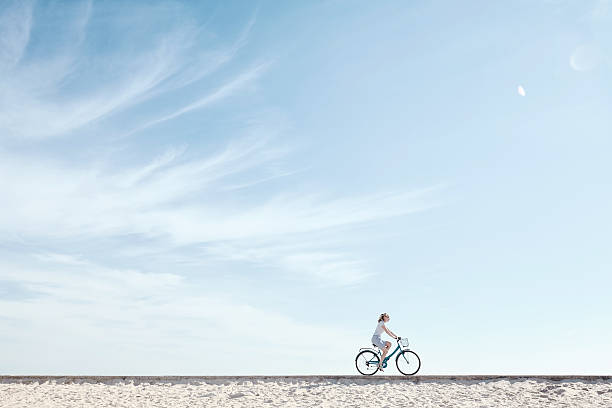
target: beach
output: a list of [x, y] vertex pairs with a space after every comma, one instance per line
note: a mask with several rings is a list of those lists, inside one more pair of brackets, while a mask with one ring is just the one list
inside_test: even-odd
[[612, 407], [612, 379], [608, 377], [561, 377], [557, 378], [527, 377], [410, 377], [305, 376], [301, 377], [39, 377], [1, 377], [0, 382], [0, 407], [7, 407], [254, 407], [448, 407]]

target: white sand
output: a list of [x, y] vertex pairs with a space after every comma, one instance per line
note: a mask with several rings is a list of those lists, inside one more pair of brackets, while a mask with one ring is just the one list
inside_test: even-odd
[[575, 407], [612, 407], [612, 380], [587, 381], [583, 380], [554, 381], [535, 379], [504, 379], [483, 381], [449, 380], [436, 380], [416, 382], [369, 379], [345, 379], [313, 380], [299, 379], [231, 380], [184, 381], [145, 383], [130, 381], [114, 380], [103, 383], [56, 380], [30, 383], [4, 380], [0, 385], [0, 407], [217, 407], [339, 407]]

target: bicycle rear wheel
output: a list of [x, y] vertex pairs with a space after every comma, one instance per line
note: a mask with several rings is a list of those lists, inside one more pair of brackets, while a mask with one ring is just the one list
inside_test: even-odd
[[356, 367], [359, 372], [364, 375], [372, 375], [378, 371], [378, 367], [380, 360], [378, 354], [373, 351], [369, 350], [359, 352], [355, 360]]
[[417, 373], [420, 369], [421, 363], [419, 356], [414, 352], [409, 350], [402, 350], [396, 358], [396, 365], [398, 369], [402, 374], [407, 375], [413, 375]]

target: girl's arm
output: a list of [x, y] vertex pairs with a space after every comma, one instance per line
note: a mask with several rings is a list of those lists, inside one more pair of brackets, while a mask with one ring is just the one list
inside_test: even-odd
[[398, 336], [397, 336], [388, 329], [387, 329], [386, 325], [383, 325], [384, 330], [392, 337], [396, 339], [397, 339]]

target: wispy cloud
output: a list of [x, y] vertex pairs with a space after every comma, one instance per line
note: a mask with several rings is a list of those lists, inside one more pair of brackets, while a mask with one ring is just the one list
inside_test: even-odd
[[137, 235], [165, 241], [166, 249], [205, 243], [207, 250], [190, 255], [192, 259], [204, 256], [264, 265], [276, 269], [279, 274], [324, 285], [353, 285], [373, 276], [364, 256], [345, 250], [339, 250], [303, 234], [320, 231], [333, 237], [337, 229], [426, 210], [439, 204], [435, 198], [439, 186], [408, 192], [391, 192], [349, 197], [336, 197], [310, 193], [292, 194], [280, 192], [259, 200], [226, 206], [222, 195], [232, 193], [226, 186], [235, 184], [243, 174], [252, 177], [269, 164], [283, 157], [284, 151], [270, 146], [261, 138], [252, 138], [231, 145], [210, 157], [188, 158], [185, 148], [170, 148], [147, 164], [110, 173], [103, 167], [70, 168], [60, 163], [31, 158], [0, 155], [0, 179], [3, 185], [4, 210], [0, 215], [1, 232], [6, 235], [18, 235], [32, 238], [48, 235], [51, 230], [54, 236], [65, 240], [118, 239], [127, 235]]
[[610, 0], [597, 0], [594, 6], [587, 16], [589, 18], [596, 20], [604, 20], [609, 19], [610, 15], [610, 8], [611, 4]]
[[4, 231], [41, 234], [51, 230], [59, 237], [82, 234], [121, 234], [130, 233], [167, 235], [179, 243], [205, 242], [305, 232], [376, 220], [421, 211], [437, 204], [431, 199], [436, 187], [408, 192], [381, 193], [347, 198], [326, 198], [311, 194], [277, 194], [259, 203], [255, 202], [233, 208], [226, 208], [213, 204], [209, 197], [218, 193], [232, 176], [255, 171], [270, 161], [279, 158], [282, 151], [269, 147], [259, 140], [230, 145], [224, 150], [210, 157], [179, 161], [177, 150], [171, 149], [153, 161], [143, 166], [113, 173], [94, 167], [70, 168], [62, 164], [30, 157], [2, 156], [0, 165], [5, 211], [0, 215]]
[[[190, 59], [182, 65], [180, 72], [170, 78], [155, 91], [159, 93], [174, 89], [181, 88], [198, 81], [211, 74], [232, 60], [237, 54], [248, 42], [249, 36], [256, 22], [256, 13], [248, 21], [235, 41], [228, 47], [212, 51], [198, 52], [190, 56]], [[201, 27], [191, 31], [189, 38], [184, 38], [183, 47], [187, 48], [191, 48], [195, 47], [198, 40], [198, 35], [205, 27]]]
[[[194, 24], [171, 26], [153, 40], [150, 46], [135, 51], [129, 48], [118, 48], [100, 56], [85, 55], [80, 50], [93, 9], [88, 2], [85, 7], [79, 7], [78, 16], [67, 24], [73, 38], [78, 39], [54, 54], [39, 56], [0, 78], [0, 88], [4, 91], [0, 101], [0, 128], [5, 136], [34, 138], [65, 135], [100, 119], [197, 82], [229, 62], [245, 43], [255, 19], [251, 19], [234, 43], [214, 51], [201, 50], [199, 45], [201, 28]], [[32, 5], [17, 3], [2, 13], [3, 40], [0, 57], [3, 65], [15, 68], [19, 63], [32, 29]], [[261, 73], [266, 64], [261, 64], [228, 80], [225, 84], [188, 102], [176, 101], [171, 112], [158, 114], [155, 119], [136, 124], [136, 129], [141, 130], [160, 122], [170, 120], [190, 111], [201, 108], [230, 95]], [[122, 41], [129, 44], [132, 33], [126, 30]], [[66, 25], [62, 20], [56, 23]], [[73, 91], [77, 85], [80, 91]]]
[[1, 275], [3, 279], [18, 282], [31, 290], [57, 300], [73, 302], [79, 301], [83, 302], [95, 299], [101, 299], [103, 303], [111, 297], [115, 297], [127, 299], [164, 293], [169, 289], [178, 285], [182, 280], [181, 276], [170, 273], [144, 273], [136, 270], [126, 269], [114, 269], [101, 266], [84, 259], [70, 254], [56, 253], [35, 254], [40, 266], [27, 266], [3, 262]]
[[[146, 273], [135, 270], [115, 270], [81, 259], [76, 264], [70, 261], [71, 256], [64, 254], [48, 254], [39, 266], [30, 266], [0, 260], [0, 282], [16, 282], [29, 294], [23, 298], [0, 299], [0, 317], [16, 321], [28, 321], [27, 327], [20, 330], [13, 330], [10, 335], [27, 347], [33, 339], [43, 337], [49, 347], [69, 346], [73, 357], [88, 358], [88, 367], [79, 366], [79, 373], [114, 374], [139, 367], [150, 373], [160, 373], [159, 368], [149, 367], [143, 361], [149, 353], [156, 352], [156, 361], [175, 357], [177, 340], [185, 347], [193, 351], [193, 366], [181, 364], [178, 374], [206, 369], [208, 373], [240, 372], [241, 359], [247, 350], [260, 350], [270, 344], [291, 347], [293, 358], [312, 358], [320, 354], [320, 345], [312, 342], [310, 338], [335, 338], [356, 341], [356, 334], [336, 328], [299, 323], [279, 311], [267, 311], [246, 303], [237, 301], [209, 290], [205, 294], [189, 290], [190, 282], [175, 274]], [[266, 362], [270, 356], [261, 352], [252, 355], [249, 367], [254, 363], [265, 364], [271, 369], [277, 369], [281, 364]], [[328, 345], [328, 351], [347, 354], [342, 342], [338, 342], [336, 346]], [[203, 352], [214, 338], [223, 338], [214, 345], [214, 354]], [[91, 353], [92, 349], [117, 349], [117, 354]], [[58, 347], [50, 360], [66, 357]], [[230, 355], [237, 347], [243, 351], [233, 359]], [[45, 364], [39, 364], [38, 372], [47, 371]], [[109, 369], [102, 359], [113, 361]], [[84, 343], [88, 344], [87, 348], [79, 347]]]
[[[283, 236], [284, 243], [274, 240], [243, 240], [228, 242], [215, 243], [205, 246], [205, 251], [208, 256], [217, 257], [223, 260], [242, 261], [278, 270], [278, 274], [282, 275], [291, 280], [313, 282], [322, 286], [343, 286], [357, 284], [374, 274], [366, 268], [364, 259], [352, 253], [331, 248], [324, 244], [312, 240], [301, 234], [296, 237]], [[287, 241], [293, 241], [289, 245]]]
[[10, 1], [3, 4], [0, 9], [0, 72], [5, 71], [15, 66], [21, 59], [30, 37], [30, 31], [32, 23], [32, 12], [33, 6], [31, 1]]
[[160, 123], [168, 121], [195, 110], [205, 107], [230, 96], [240, 90], [246, 85], [258, 78], [269, 64], [260, 64], [242, 73], [228, 82], [224, 84], [214, 91], [172, 112], [140, 125], [129, 132], [126, 136], [136, 133]]
[[46, 263], [69, 265], [86, 265], [89, 263], [83, 259], [79, 256], [57, 253], [42, 253], [34, 255], [36, 258]]

